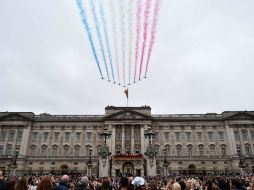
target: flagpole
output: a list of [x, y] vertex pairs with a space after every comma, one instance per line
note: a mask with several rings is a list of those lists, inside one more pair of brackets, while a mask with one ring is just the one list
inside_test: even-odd
[[128, 96], [127, 98], [127, 108], [128, 106]]

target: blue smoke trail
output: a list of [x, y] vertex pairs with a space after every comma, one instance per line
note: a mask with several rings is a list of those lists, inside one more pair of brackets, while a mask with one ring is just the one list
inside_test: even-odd
[[115, 83], [114, 71], [113, 68], [112, 59], [110, 46], [109, 39], [108, 35], [106, 22], [105, 18], [104, 9], [102, 2], [102, 0], [99, 0], [99, 4], [101, 17], [102, 20], [104, 33], [106, 44], [107, 49], [110, 62], [111, 70], [112, 75], [114, 83]]
[[92, 9], [92, 13], [94, 21], [95, 21], [95, 25], [99, 41], [101, 52], [102, 50], [102, 54], [106, 70], [108, 79], [110, 81], [108, 69], [106, 59], [105, 52], [104, 50], [102, 38], [99, 25], [99, 21], [97, 17], [94, 3], [94, 0], [90, 0], [90, 5]]
[[80, 10], [80, 14], [82, 18], [82, 22], [84, 23], [85, 29], [87, 32], [88, 37], [90, 45], [92, 49], [93, 54], [98, 68], [102, 79], [104, 78], [102, 73], [100, 65], [97, 54], [95, 49], [93, 40], [89, 25], [87, 19], [86, 12], [85, 12], [82, 4], [82, 0], [76, 0], [78, 7]]

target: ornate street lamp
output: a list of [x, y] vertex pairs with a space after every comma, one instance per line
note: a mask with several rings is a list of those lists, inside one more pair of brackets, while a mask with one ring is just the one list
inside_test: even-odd
[[108, 128], [104, 127], [104, 130], [101, 134], [100, 132], [100, 137], [104, 139], [104, 143], [106, 144], [106, 140], [110, 138], [111, 136], [110, 132], [109, 134], [107, 129]]
[[16, 149], [14, 154], [13, 157], [13, 163], [9, 165], [11, 165], [12, 173], [11, 171], [12, 174], [11, 175], [15, 176], [16, 175], [17, 163], [17, 159], [19, 151], [19, 150]]
[[149, 144], [153, 143], [152, 142], [152, 138], [155, 137], [155, 132], [151, 130], [151, 127], [148, 127], [148, 129], [146, 133], [144, 134], [145, 138], [148, 138], [149, 140]]
[[89, 159], [87, 163], [88, 169], [88, 175], [91, 176], [92, 172], [92, 163], [91, 158], [92, 152], [92, 148], [89, 148], [88, 152], [89, 154]]
[[163, 163], [164, 167], [164, 175], [167, 176], [167, 170], [168, 166], [167, 157], [167, 149], [165, 148], [163, 149], [164, 157], [164, 165]]

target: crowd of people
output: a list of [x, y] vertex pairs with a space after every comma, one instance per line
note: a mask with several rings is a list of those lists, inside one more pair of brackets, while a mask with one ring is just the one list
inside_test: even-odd
[[50, 174], [42, 176], [24, 176], [20, 178], [13, 176], [7, 178], [3, 175], [3, 171], [0, 170], [0, 190], [254, 190], [254, 176], [239, 176], [227, 175], [215, 176], [211, 175], [207, 176], [195, 176], [175, 175], [171, 175], [166, 177], [161, 176], [142, 178], [144, 177], [128, 175], [129, 176], [103, 177], [90, 177], [79, 175], [70, 175], [54, 176]]

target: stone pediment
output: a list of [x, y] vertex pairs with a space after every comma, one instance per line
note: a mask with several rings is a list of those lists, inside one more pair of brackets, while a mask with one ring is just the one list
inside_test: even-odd
[[18, 113], [8, 113], [2, 116], [0, 116], [0, 121], [29, 121], [33, 120], [31, 118]]
[[254, 120], [254, 115], [251, 114], [247, 112], [239, 112], [237, 113], [232, 115], [227, 118], [227, 119], [234, 120]]
[[151, 117], [142, 113], [137, 112], [132, 110], [124, 110], [117, 112], [113, 114], [109, 115], [105, 117], [105, 120], [144, 120], [151, 119]]

